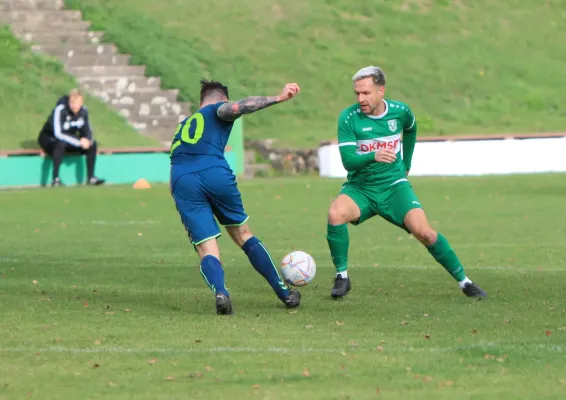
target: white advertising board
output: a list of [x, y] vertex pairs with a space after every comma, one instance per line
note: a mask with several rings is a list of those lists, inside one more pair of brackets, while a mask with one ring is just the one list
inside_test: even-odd
[[[540, 138], [477, 140], [417, 142], [415, 148], [412, 161], [411, 176], [453, 176], [558, 172], [566, 172], [566, 136], [556, 138]], [[320, 147], [318, 152], [320, 176], [342, 178], [346, 177], [347, 171], [343, 168], [337, 143]]]

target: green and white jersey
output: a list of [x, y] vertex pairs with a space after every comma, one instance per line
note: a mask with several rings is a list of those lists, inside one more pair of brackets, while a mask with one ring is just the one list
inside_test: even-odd
[[[343, 163], [348, 173], [347, 180], [354, 184], [390, 184], [406, 177], [406, 172], [410, 167], [410, 162], [416, 139], [416, 119], [408, 106], [401, 102], [384, 99], [385, 111], [379, 116], [369, 116], [363, 113], [357, 104], [350, 106], [341, 112], [338, 123], [338, 140]], [[382, 149], [393, 150], [397, 155], [396, 161], [390, 164], [375, 162], [374, 153]], [[403, 144], [403, 153], [400, 151]]]

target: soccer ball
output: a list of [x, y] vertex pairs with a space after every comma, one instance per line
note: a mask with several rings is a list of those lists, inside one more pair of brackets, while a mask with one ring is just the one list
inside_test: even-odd
[[316, 264], [313, 258], [308, 254], [302, 251], [294, 251], [287, 254], [283, 259], [281, 263], [281, 272], [284, 280], [287, 284], [298, 287], [305, 286], [311, 282], [316, 273]]

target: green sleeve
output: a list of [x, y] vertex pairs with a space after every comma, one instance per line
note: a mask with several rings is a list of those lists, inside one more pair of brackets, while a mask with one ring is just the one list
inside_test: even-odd
[[344, 168], [348, 171], [353, 171], [358, 170], [367, 166], [375, 162], [375, 153], [357, 154], [356, 151], [356, 147], [351, 145], [347, 145], [345, 146], [340, 146], [340, 153], [342, 161]]
[[403, 161], [406, 169], [408, 172], [411, 168], [412, 158], [416, 142], [417, 130], [417, 124], [416, 119], [411, 110], [407, 107], [406, 117], [404, 122], [403, 131]]
[[338, 123], [338, 136], [339, 148], [343, 166], [348, 171], [354, 171], [365, 167], [375, 162], [375, 156], [373, 153], [361, 154], [362, 155], [356, 153], [357, 145], [357, 140], [354, 133], [348, 123], [348, 121], [344, 114], [340, 116]]

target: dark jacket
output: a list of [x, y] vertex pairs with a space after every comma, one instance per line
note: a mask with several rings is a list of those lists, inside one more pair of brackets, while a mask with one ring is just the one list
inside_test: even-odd
[[79, 139], [85, 137], [92, 140], [92, 133], [88, 117], [88, 111], [86, 107], [82, 106], [77, 115], [73, 114], [68, 106], [69, 100], [69, 96], [63, 96], [58, 101], [56, 107], [52, 110], [39, 135], [53, 139], [64, 141], [73, 146], [80, 147]]

